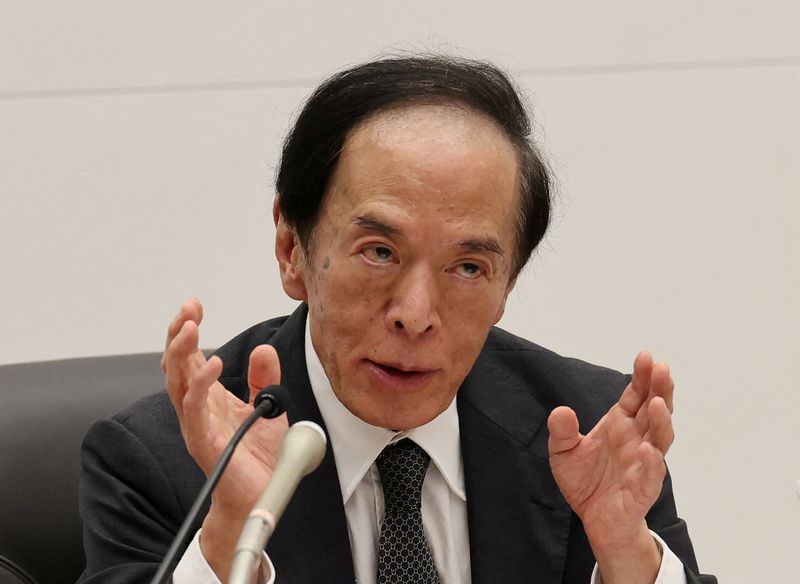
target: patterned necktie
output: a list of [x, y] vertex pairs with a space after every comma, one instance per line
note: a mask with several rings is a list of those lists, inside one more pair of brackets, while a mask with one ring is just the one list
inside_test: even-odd
[[439, 580], [432, 555], [423, 531], [421, 508], [421, 490], [430, 459], [426, 452], [411, 440], [407, 438], [385, 448], [376, 460], [384, 490], [385, 514], [379, 540], [377, 584], [438, 584]]

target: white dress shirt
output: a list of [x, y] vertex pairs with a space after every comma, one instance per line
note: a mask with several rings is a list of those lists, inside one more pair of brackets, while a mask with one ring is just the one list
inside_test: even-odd
[[329, 434], [338, 473], [348, 528], [356, 578], [358, 584], [375, 584], [377, 572], [377, 553], [379, 536], [384, 514], [383, 489], [375, 460], [387, 445], [406, 437], [410, 438], [426, 451], [431, 460], [422, 489], [422, 506], [423, 526], [442, 584], [471, 584], [464, 473], [460, 450], [459, 422], [454, 399], [446, 410], [429, 423], [406, 432], [395, 432], [368, 424], [350, 412], [336, 397], [313, 347], [307, 325], [305, 347], [308, 371], [312, 389]]
[[[375, 461], [385, 446], [406, 437], [411, 438], [429, 454], [431, 462], [422, 488], [423, 527], [438, 570], [441, 584], [471, 584], [466, 500], [458, 418], [455, 399], [445, 411], [425, 425], [406, 432], [395, 432], [368, 424], [350, 412], [336, 397], [312, 344], [308, 322], [305, 334], [305, 355], [311, 387], [328, 431], [339, 477], [357, 584], [375, 584], [377, 571], [377, 552], [379, 535], [384, 513], [383, 493], [379, 473]], [[220, 584], [200, 551], [199, 531], [179, 563], [173, 578], [174, 584]], [[652, 534], [663, 550], [662, 563], [655, 584], [686, 584], [683, 564], [657, 535]], [[269, 584], [276, 578], [266, 554], [262, 563]], [[596, 565], [589, 584], [603, 584]]]

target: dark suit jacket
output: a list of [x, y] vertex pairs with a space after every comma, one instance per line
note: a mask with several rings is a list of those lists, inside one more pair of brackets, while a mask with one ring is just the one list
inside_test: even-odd
[[[562, 357], [501, 330], [493, 329], [481, 354], [459, 392], [457, 400], [466, 483], [472, 579], [475, 584], [504, 583], [588, 584], [594, 560], [581, 524], [558, 491], [548, 464], [546, 416], [557, 405], [568, 405], [577, 411], [584, 432], [591, 428], [616, 400], [629, 379], [620, 373]], [[92, 427], [84, 442], [80, 504], [88, 564], [80, 582], [145, 582], [151, 578], [205, 479], [184, 446], [175, 414], [164, 391]], [[353, 583], [354, 577], [347, 527], [333, 455], [330, 446], [319, 469], [303, 480], [267, 548], [281, 584]], [[261, 323], [239, 335], [216, 352], [225, 363], [221, 383], [244, 400], [247, 393], [246, 375], [249, 351], [265, 341], [275, 346], [282, 362], [282, 383], [290, 389], [289, 423], [306, 418], [325, 427], [308, 381], [304, 352], [304, 330], [307, 308], [302, 305], [293, 315]], [[646, 519], [684, 563], [691, 582], [713, 583], [714, 577], [696, 577], [697, 566], [685, 523], [677, 517], [668, 476], [660, 497]]]

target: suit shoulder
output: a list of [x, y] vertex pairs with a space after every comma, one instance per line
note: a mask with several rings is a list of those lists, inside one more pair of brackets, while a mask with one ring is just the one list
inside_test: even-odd
[[151, 432], [159, 433], [163, 439], [163, 432], [165, 428], [179, 430], [178, 420], [165, 389], [159, 392], [142, 398], [130, 406], [112, 416], [113, 421], [127, 428], [134, 433], [140, 436], [146, 436]]
[[[145, 452], [164, 469], [168, 469], [179, 461], [182, 465], [194, 466], [184, 444], [177, 416], [166, 391], [162, 391], [143, 398], [108, 419], [97, 421], [88, 432], [84, 442], [84, 449], [88, 445], [113, 456], [126, 456], [125, 451], [138, 449]], [[119, 437], [123, 435], [127, 437], [123, 440]]]
[[520, 353], [526, 356], [529, 364], [542, 367], [547, 371], [555, 370], [559, 372], [570, 372], [576, 375], [601, 376], [625, 376], [616, 370], [571, 357], [563, 356], [549, 349], [497, 327], [493, 327], [484, 346], [484, 352], [496, 357], [505, 354], [512, 355], [516, 353]]
[[537, 401], [549, 410], [561, 405], [567, 405], [593, 419], [592, 412], [605, 412], [618, 399], [621, 392], [630, 380], [630, 376], [609, 368], [597, 365], [578, 359], [564, 356], [497, 327], [492, 328], [479, 361], [481, 366], [495, 372], [502, 371], [508, 383], [528, 387]]

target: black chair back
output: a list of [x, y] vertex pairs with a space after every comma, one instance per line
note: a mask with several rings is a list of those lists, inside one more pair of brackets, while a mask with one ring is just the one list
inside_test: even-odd
[[159, 391], [165, 384], [159, 364], [160, 354], [152, 353], [8, 365], [0, 367], [0, 584], [59, 584], [75, 582], [84, 567], [81, 523], [78, 513], [78, 486], [80, 474], [80, 444], [87, 430], [94, 421], [111, 415], [146, 395]]
[[10, 559], [0, 556], [0, 584], [37, 584], [30, 575], [12, 561]]

